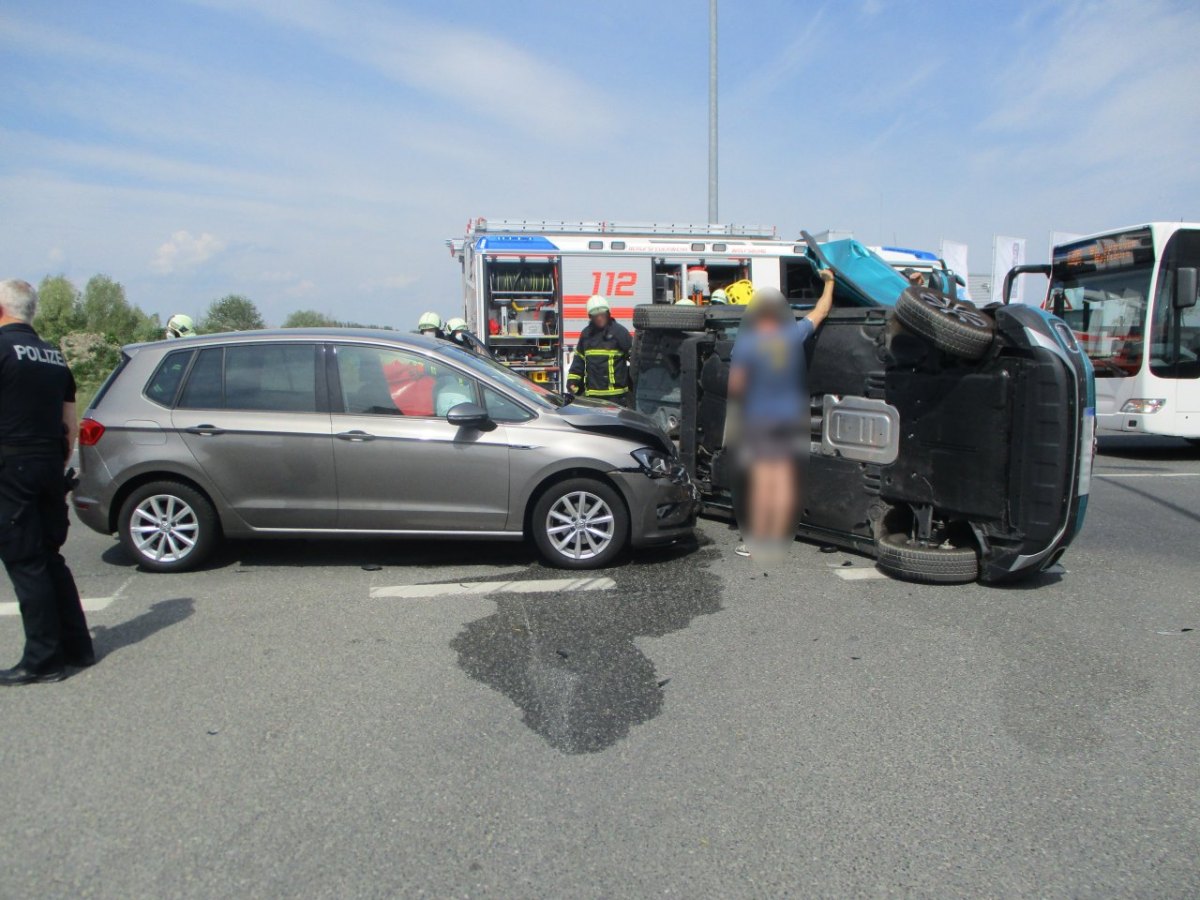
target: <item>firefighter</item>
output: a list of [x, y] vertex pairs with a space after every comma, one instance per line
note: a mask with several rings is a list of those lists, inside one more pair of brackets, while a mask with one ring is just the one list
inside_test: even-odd
[[167, 340], [194, 336], [197, 334], [193, 319], [189, 316], [185, 314], [176, 314], [171, 316], [166, 325], [165, 336]]
[[630, 399], [629, 357], [632, 346], [632, 339], [628, 330], [612, 318], [609, 302], [604, 296], [594, 295], [587, 302], [587, 311], [590, 321], [580, 335], [568, 377], [568, 387], [573, 393], [628, 406]]
[[76, 439], [75, 381], [60, 350], [41, 340], [30, 324], [36, 315], [37, 293], [27, 282], [12, 280], [0, 282], [0, 557], [12, 582], [26, 635], [23, 655], [15, 667], [0, 671], [0, 686], [59, 681], [66, 677], [66, 666], [88, 667], [96, 660], [77, 587], [61, 553], [69, 525], [66, 495], [70, 485], [63, 468]]
[[443, 327], [443, 321], [440, 316], [435, 312], [425, 312], [420, 317], [418, 321], [417, 332], [423, 335], [444, 339], [447, 337]]
[[462, 317], [453, 317], [445, 323], [446, 337], [454, 343], [481, 356], [492, 357], [490, 349], [474, 334], [468, 329], [467, 322]]

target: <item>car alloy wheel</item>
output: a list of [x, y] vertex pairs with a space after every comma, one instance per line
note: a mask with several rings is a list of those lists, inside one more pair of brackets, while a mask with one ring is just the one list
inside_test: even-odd
[[611, 544], [615, 535], [615, 518], [612, 510], [602, 498], [590, 492], [581, 490], [565, 494], [552, 505], [546, 517], [545, 525], [546, 533], [556, 551], [571, 560], [579, 561], [591, 559], [603, 553]]
[[192, 552], [198, 540], [200, 524], [195, 510], [181, 498], [166, 494], [158, 494], [146, 498], [135, 507], [130, 525], [130, 532], [137, 551], [147, 559], [157, 563], [180, 563]]
[[919, 295], [922, 302], [944, 316], [977, 328], [989, 328], [989, 322], [976, 308], [957, 302], [946, 296], [923, 290]]

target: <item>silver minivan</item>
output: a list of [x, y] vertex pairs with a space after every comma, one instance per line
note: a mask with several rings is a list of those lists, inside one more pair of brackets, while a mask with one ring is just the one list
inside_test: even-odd
[[548, 564], [581, 570], [609, 565], [626, 548], [668, 543], [691, 534], [700, 509], [699, 496], [667, 435], [638, 412], [551, 392], [504, 367], [444, 341], [384, 331], [348, 329], [291, 329], [216, 335], [125, 347], [120, 363], [89, 407], [80, 428], [80, 480], [72, 502], [81, 521], [98, 532], [116, 535], [142, 567], [156, 571], [183, 571], [201, 564], [222, 537], [387, 536], [519, 540], [530, 537]]

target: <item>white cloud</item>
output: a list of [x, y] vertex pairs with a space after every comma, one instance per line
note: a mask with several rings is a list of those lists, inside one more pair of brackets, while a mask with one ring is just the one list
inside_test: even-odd
[[401, 274], [377, 278], [365, 281], [360, 284], [360, 289], [366, 292], [392, 291], [404, 289], [420, 281], [416, 275], [408, 274]]
[[160, 245], [151, 264], [152, 269], [162, 274], [171, 274], [182, 269], [190, 269], [202, 265], [224, 250], [227, 245], [224, 241], [206, 231], [195, 237], [188, 230], [180, 230], [173, 233], [170, 240]]
[[[621, 124], [610, 99], [596, 86], [584, 82], [573, 73], [543, 60], [539, 55], [483, 31], [425, 20], [372, 0], [351, 3], [322, 0], [293, 0], [285, 5], [269, 0], [192, 0], [197, 4], [238, 14], [253, 13], [275, 23], [305, 32], [354, 65], [365, 66], [390, 79], [435, 95], [453, 106], [464, 106], [510, 128], [536, 128], [541, 138], [550, 141], [581, 141], [599, 133], [612, 134]], [[503, 90], [481, 90], [482, 84], [503, 85]]]

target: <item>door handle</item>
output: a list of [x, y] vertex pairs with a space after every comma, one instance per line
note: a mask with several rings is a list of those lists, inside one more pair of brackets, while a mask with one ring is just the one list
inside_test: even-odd
[[360, 430], [353, 430], [348, 432], [339, 433], [335, 436], [341, 440], [353, 442], [364, 442], [374, 440], [375, 436]]
[[187, 433], [195, 435], [206, 436], [217, 436], [225, 433], [224, 430], [209, 424], [203, 424], [195, 426], [189, 427], [185, 429]]

